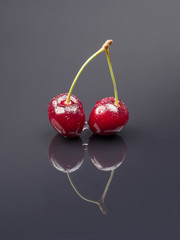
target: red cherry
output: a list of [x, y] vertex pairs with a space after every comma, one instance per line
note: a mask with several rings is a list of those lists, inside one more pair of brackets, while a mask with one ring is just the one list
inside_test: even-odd
[[81, 102], [76, 96], [72, 95], [70, 96], [70, 100], [68, 103], [66, 102], [68, 94], [69, 93], [65, 93], [55, 96], [50, 102], [48, 108], [48, 113], [49, 119], [51, 124], [57, 132], [61, 133], [63, 136], [68, 137], [75, 137], [79, 135], [82, 131], [85, 121], [85, 115], [82, 103]]
[[113, 97], [106, 97], [96, 103], [90, 115], [88, 123], [90, 128], [95, 134], [102, 135], [109, 135], [114, 134], [120, 131], [124, 126], [127, 122], [129, 118], [129, 114], [128, 109], [125, 105], [121, 100], [118, 100], [119, 105], [118, 107], [115, 103], [115, 98]]
[[109, 135], [114, 134], [120, 131], [127, 122], [129, 118], [129, 113], [127, 108], [124, 103], [120, 100], [118, 99], [118, 95], [116, 83], [114, 75], [110, 58], [109, 53], [109, 44], [106, 48], [105, 46], [106, 55], [110, 73], [111, 76], [114, 89], [114, 96], [116, 97], [108, 97], [101, 100], [97, 102], [91, 113], [89, 119], [89, 123], [88, 121], [91, 130], [96, 134], [103, 135]]

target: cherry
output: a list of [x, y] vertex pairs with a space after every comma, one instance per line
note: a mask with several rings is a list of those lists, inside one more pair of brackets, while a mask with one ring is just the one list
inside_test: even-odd
[[49, 146], [48, 153], [49, 159], [52, 163], [55, 168], [60, 171], [66, 173], [68, 173], [76, 171], [82, 165], [84, 158], [84, 152], [82, 144], [82, 140], [79, 137], [71, 139], [67, 138], [63, 138], [60, 134], [57, 134], [52, 140]]
[[114, 88], [114, 93], [115, 97], [107, 97], [97, 102], [92, 111], [90, 115], [88, 123], [90, 128], [95, 134], [104, 135], [109, 135], [114, 134], [120, 131], [128, 121], [129, 117], [129, 114], [128, 109], [125, 105], [118, 97], [117, 89], [115, 80], [111, 63], [109, 55], [109, 45], [105, 47], [105, 48], [108, 64], [112, 81]]
[[95, 134], [104, 135], [109, 135], [114, 134], [120, 131], [127, 122], [129, 117], [129, 113], [127, 108], [124, 103], [120, 100], [118, 100], [119, 107], [115, 105], [115, 98], [113, 97], [106, 97], [96, 103], [90, 115], [88, 123], [90, 128]]
[[82, 132], [85, 121], [85, 115], [82, 103], [81, 102], [76, 96], [72, 95], [71, 95], [74, 87], [79, 77], [83, 70], [89, 62], [99, 54], [104, 51], [105, 51], [108, 46], [112, 44], [112, 40], [107, 40], [100, 49], [96, 52], [89, 58], [87, 60], [82, 66], [78, 72], [72, 84], [68, 93], [64, 93], [56, 96], [50, 101], [48, 108], [48, 112], [49, 120], [54, 129], [61, 134], [66, 137], [76, 137]]
[[54, 97], [49, 104], [48, 109], [48, 113], [49, 119], [51, 123], [55, 130], [60, 133], [64, 136], [69, 137], [75, 137], [80, 134], [83, 128], [85, 121], [85, 115], [82, 103], [81, 102], [76, 96], [72, 95], [71, 94], [70, 100], [70, 104], [67, 104], [66, 101], [68, 94], [69, 93], [64, 93], [66, 94], [61, 94]]

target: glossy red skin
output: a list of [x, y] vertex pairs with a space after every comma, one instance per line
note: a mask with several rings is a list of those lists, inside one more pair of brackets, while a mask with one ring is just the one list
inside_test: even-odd
[[90, 128], [95, 134], [102, 135], [109, 135], [114, 134], [120, 131], [128, 121], [129, 117], [129, 114], [128, 109], [125, 105], [120, 99], [119, 102], [120, 107], [115, 106], [115, 98], [113, 97], [106, 97], [96, 103], [90, 115], [88, 123]]
[[66, 137], [75, 137], [79, 135], [82, 131], [85, 121], [85, 115], [82, 103], [81, 102], [76, 96], [72, 95], [71, 94], [70, 100], [70, 104], [66, 104], [65, 102], [67, 98], [68, 94], [69, 93], [66, 93], [55, 96], [50, 102], [48, 108], [48, 114], [51, 125], [53, 126], [55, 130], [61, 134]]

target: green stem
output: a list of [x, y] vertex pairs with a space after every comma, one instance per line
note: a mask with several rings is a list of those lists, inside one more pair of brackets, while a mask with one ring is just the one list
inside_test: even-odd
[[100, 49], [89, 58], [88, 58], [84, 64], [82, 66], [75, 77], [73, 82], [70, 88], [66, 102], [68, 104], [70, 101], [70, 97], [72, 93], [74, 87], [80, 75], [88, 63], [94, 58], [98, 55], [105, 50], [103, 47]]
[[118, 95], [116, 83], [113, 71], [112, 66], [110, 59], [109, 52], [109, 48], [104, 49], [106, 50], [106, 54], [108, 63], [109, 69], [113, 84], [114, 89], [115, 101], [115, 105], [119, 107]]

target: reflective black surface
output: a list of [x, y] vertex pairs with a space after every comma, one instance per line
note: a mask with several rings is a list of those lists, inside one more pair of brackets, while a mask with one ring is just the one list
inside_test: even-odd
[[[175, 0], [169, 1], [67, 1], [18, 1], [0, 1], [0, 27], [1, 31], [0, 44], [0, 100], [1, 113], [0, 156], [1, 161], [0, 174], [0, 238], [4, 240], [15, 239], [42, 240], [69, 239], [77, 240], [86, 239], [111, 239], [180, 240], [180, 162], [179, 158], [180, 116], [179, 112], [180, 106], [180, 72], [179, 68], [180, 58], [180, 2]], [[47, 113], [47, 106], [52, 97], [60, 93], [67, 92], [75, 75], [84, 61], [108, 38], [112, 38], [114, 42], [110, 50], [111, 59], [118, 88], [119, 96], [129, 108], [130, 116], [128, 124], [117, 136], [105, 139], [94, 137], [88, 129], [84, 130], [79, 139], [72, 145], [64, 139], [57, 137], [66, 151], [60, 148], [53, 157], [61, 155], [55, 166], [63, 163], [64, 172], [55, 168], [49, 158], [54, 150], [50, 146], [56, 133], [49, 124]], [[114, 94], [105, 56], [101, 54], [89, 64], [80, 77], [73, 93], [83, 102], [86, 115], [86, 121], [96, 101]], [[104, 193], [104, 210], [108, 214], [103, 214], [98, 205], [80, 198], [77, 191], [86, 199], [100, 202]], [[75, 156], [72, 162], [67, 156]], [[123, 146], [122, 151], [116, 145]], [[102, 170], [104, 163], [106, 171]]]

